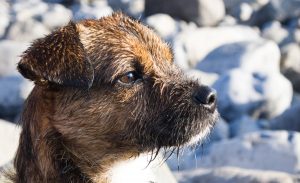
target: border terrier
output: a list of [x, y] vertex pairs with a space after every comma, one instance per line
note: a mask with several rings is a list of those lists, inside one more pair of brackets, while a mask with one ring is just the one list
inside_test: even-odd
[[173, 55], [170, 47], [157, 36], [152, 30], [138, 22], [120, 13], [114, 13], [110, 16], [104, 17], [98, 20], [85, 20], [75, 23], [71, 22], [67, 25], [36, 41], [24, 52], [18, 65], [19, 72], [26, 78], [35, 82], [35, 87], [27, 99], [20, 120], [22, 127], [19, 145], [14, 162], [15, 172], [9, 175], [12, 182], [17, 183], [78, 183], [93, 182], [97, 183], [110, 182], [108, 173], [116, 163], [134, 157], [146, 152], [157, 152], [161, 149], [176, 149], [199, 139], [206, 135], [214, 124], [218, 115], [216, 108], [216, 93], [212, 89], [184, 76], [183, 72], [173, 64]]

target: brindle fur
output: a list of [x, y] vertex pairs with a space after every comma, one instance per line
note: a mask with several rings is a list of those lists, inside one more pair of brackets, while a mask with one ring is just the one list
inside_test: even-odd
[[[177, 147], [187, 144], [194, 136], [213, 126], [217, 113], [215, 109], [208, 109], [200, 105], [194, 104], [191, 99], [193, 91], [201, 86], [198, 82], [186, 78], [183, 74], [173, 63], [173, 55], [168, 45], [155, 35], [153, 31], [138, 22], [120, 13], [114, 13], [113, 15], [96, 20], [86, 20], [76, 23], [71, 22], [66, 26], [41, 39], [36, 40], [29, 49], [25, 51], [18, 65], [18, 69], [23, 76], [35, 82], [36, 85], [26, 101], [20, 121], [23, 129], [21, 134], [19, 147], [14, 161], [15, 173], [8, 175], [14, 183], [78, 183], [93, 182], [98, 183], [109, 182], [108, 172], [116, 162], [135, 157], [142, 153]], [[119, 83], [118, 79], [129, 71], [135, 71], [142, 77], [142, 81], [129, 86]]]

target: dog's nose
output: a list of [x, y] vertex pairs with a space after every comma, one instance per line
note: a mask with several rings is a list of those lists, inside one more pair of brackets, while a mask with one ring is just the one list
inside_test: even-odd
[[207, 86], [201, 86], [195, 90], [192, 96], [193, 101], [197, 104], [199, 105], [203, 105], [205, 107], [209, 109], [214, 110], [216, 106], [216, 102], [217, 98], [216, 91], [213, 89]]

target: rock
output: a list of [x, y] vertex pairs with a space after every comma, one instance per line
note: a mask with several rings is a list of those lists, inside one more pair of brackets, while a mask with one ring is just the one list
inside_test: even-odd
[[300, 5], [300, 1], [296, 0], [269, 0], [268, 4], [263, 7], [252, 17], [251, 24], [254, 25], [261, 25], [265, 22], [273, 20], [277, 20], [282, 22], [290, 18], [296, 17], [300, 17], [300, 11], [299, 7]]
[[250, 4], [245, 3], [241, 3], [238, 7], [239, 8], [233, 9], [232, 8], [231, 15], [232, 15], [238, 19], [238, 20], [242, 22], [246, 22], [246, 21], [250, 20], [250, 19], [252, 15], [254, 10], [253, 9]]
[[237, 20], [232, 16], [228, 15], [226, 15], [223, 20], [219, 23], [219, 26], [233, 26], [237, 24]]
[[229, 126], [228, 125], [223, 119], [219, 119], [216, 123], [211, 132], [211, 133], [208, 138], [208, 143], [212, 143], [214, 142], [223, 140], [229, 138], [230, 134]]
[[225, 8], [222, 0], [212, 0], [208, 1], [204, 0], [185, 0], [187, 1], [177, 0], [164, 1], [156, 0], [146, 0], [145, 7], [145, 15], [147, 16], [158, 13], [165, 13], [177, 18], [187, 21], [192, 21], [196, 23], [201, 26], [212, 26], [218, 24], [222, 20], [225, 15]]
[[279, 21], [273, 21], [265, 24], [264, 25], [262, 29], [262, 36], [267, 39], [272, 40], [278, 44], [282, 44], [284, 41], [285, 43], [288, 38], [289, 40], [289, 31], [283, 27]]
[[192, 69], [186, 71], [187, 76], [188, 76], [193, 79], [196, 80], [197, 80], [202, 84], [210, 86], [212, 86], [219, 77], [217, 74], [211, 73], [206, 73], [198, 70]]
[[294, 183], [296, 179], [296, 176], [290, 174], [277, 171], [256, 170], [233, 167], [219, 167], [212, 169], [203, 169], [201, 168], [190, 171], [174, 172], [177, 179], [181, 183], [200, 183], [204, 182], [211, 183], [284, 183]]
[[145, 4], [145, 0], [108, 0], [108, 5], [112, 7], [114, 11], [121, 11], [126, 13], [127, 14], [136, 18], [140, 18], [144, 10]]
[[280, 115], [285, 109], [289, 108], [292, 98], [292, 92], [293, 94], [291, 83], [284, 77], [280, 74], [275, 72], [271, 74], [266, 75], [258, 73], [254, 73], [246, 72], [241, 69], [234, 69], [223, 75], [214, 83], [213, 88], [217, 89], [218, 97], [218, 108], [221, 115], [224, 119], [228, 121], [232, 121], [241, 117], [244, 115], [248, 115], [257, 118], [271, 118]]
[[[48, 9], [48, 5], [42, 1], [38, 0], [31, 0], [27, 1], [16, 1], [16, 3], [13, 3], [12, 6], [12, 11], [15, 18], [15, 20], [13, 21], [20, 22], [25, 22], [33, 18], [35, 18], [47, 12]], [[33, 30], [34, 30], [33, 26], [32, 29]]]
[[242, 136], [248, 133], [249, 133], [261, 130], [261, 128], [258, 121], [253, 119], [248, 116], [242, 116], [241, 118], [237, 119], [230, 123], [230, 136], [233, 137], [238, 136]]
[[9, 40], [2, 40], [4, 41], [0, 41], [0, 77], [6, 76], [17, 75], [18, 73], [16, 67], [17, 63], [20, 59], [20, 55], [21, 55], [23, 51], [25, 51], [28, 46], [28, 44], [22, 42], [18, 42]]
[[65, 25], [71, 20], [72, 16], [72, 12], [68, 9], [63, 6], [64, 5], [56, 4], [52, 4], [50, 5], [49, 6], [48, 11], [41, 15], [41, 21], [45, 26], [51, 30]]
[[20, 127], [12, 123], [0, 119], [0, 145], [1, 149], [0, 154], [0, 167], [5, 164], [12, 160], [14, 156], [18, 146], [20, 130]]
[[168, 41], [170, 40], [177, 34], [179, 29], [179, 25], [177, 23], [173, 18], [166, 14], [156, 14], [150, 16], [145, 19], [145, 23], [155, 30], [162, 38]]
[[9, 3], [5, 0], [0, 2], [0, 15], [1, 19], [0, 24], [0, 40], [5, 34], [6, 30], [9, 25], [10, 21], [9, 7]]
[[[254, 29], [250, 27], [244, 26], [223, 26], [216, 28], [205, 28], [191, 29], [187, 29], [178, 34], [174, 40], [174, 44], [177, 50], [181, 49], [182, 51], [186, 53], [186, 60], [185, 62], [189, 63], [189, 67], [194, 67], [198, 61], [206, 57], [210, 52], [224, 44], [227, 44], [236, 42], [249, 41], [254, 41], [260, 39], [258, 32]], [[175, 54], [175, 60], [177, 59]]]
[[293, 174], [299, 172], [300, 166], [300, 156], [300, 134], [296, 132], [278, 131], [261, 131], [247, 134], [241, 137], [237, 137], [235, 138], [214, 143], [211, 146], [208, 154], [198, 159], [198, 167], [209, 168], [213, 168], [227, 166], [231, 166], [251, 169], [264, 170], [280, 171]]
[[76, 4], [71, 7], [71, 9], [73, 13], [73, 18], [76, 22], [77, 21], [84, 19], [98, 19], [104, 16], [106, 16], [112, 14], [113, 10], [108, 6], [104, 3], [98, 3], [89, 5], [85, 4]]
[[26, 98], [33, 86], [34, 85], [26, 83], [24, 79], [19, 76], [9, 76], [11, 77], [6, 77], [0, 78], [0, 84], [1, 88], [0, 93], [0, 118], [14, 119], [14, 117], [18, 114], [19, 114], [25, 98]]
[[269, 124], [271, 129], [278, 130], [283, 130], [296, 131], [300, 131], [300, 120], [299, 122], [300, 116], [300, 105], [299, 103], [292, 106], [292, 107], [288, 109], [282, 114], [271, 120], [270, 124]]
[[292, 82], [294, 89], [298, 92], [300, 92], [300, 49], [299, 45], [295, 43], [292, 43], [287, 45], [282, 48], [282, 52], [281, 69], [285, 76]]
[[225, 73], [232, 69], [237, 68], [241, 68], [246, 71], [260, 73], [279, 73], [280, 51], [278, 47], [273, 41], [260, 40], [252, 41], [237, 42], [229, 44], [224, 44], [210, 52], [204, 59], [197, 64], [196, 68], [201, 70], [205, 72], [211, 72], [219, 74]]
[[33, 19], [28, 19], [25, 21], [18, 21], [13, 23], [9, 29], [7, 36], [7, 39], [19, 41], [25, 41], [30, 42], [38, 38], [44, 37], [45, 35], [50, 33], [50, 30], [46, 28], [43, 24]]

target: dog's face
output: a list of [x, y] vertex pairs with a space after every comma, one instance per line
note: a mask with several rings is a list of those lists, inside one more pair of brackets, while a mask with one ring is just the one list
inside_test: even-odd
[[97, 152], [97, 148], [106, 148], [112, 152], [143, 152], [164, 147], [180, 146], [188, 143], [194, 138], [206, 134], [213, 125], [217, 117], [215, 93], [211, 89], [185, 77], [181, 70], [173, 64], [173, 55], [168, 45], [155, 35], [153, 31], [137, 22], [117, 12], [111, 16], [96, 20], [87, 20], [74, 24], [70, 24], [46, 37], [35, 42], [24, 54], [18, 68], [25, 77], [34, 81], [40, 87], [44, 87], [46, 91], [53, 92], [55, 109], [53, 117], [53, 125], [63, 136], [67, 144], [77, 149], [80, 153]]

